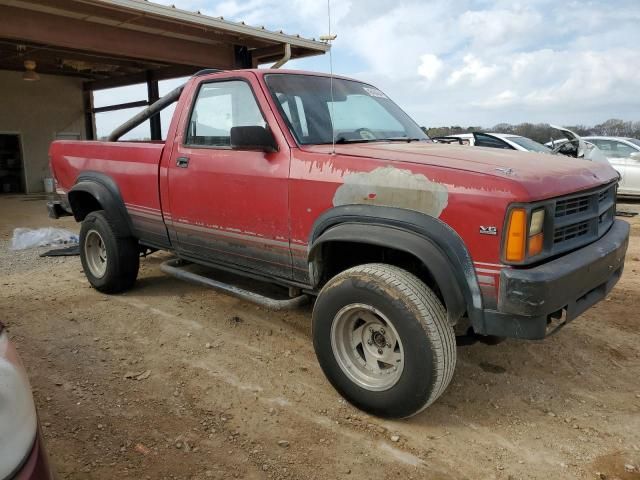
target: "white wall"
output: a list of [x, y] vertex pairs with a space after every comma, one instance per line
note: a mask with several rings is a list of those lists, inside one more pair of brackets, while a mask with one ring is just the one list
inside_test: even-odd
[[48, 147], [58, 133], [78, 133], [85, 139], [82, 93], [82, 81], [68, 77], [43, 75], [39, 81], [29, 82], [22, 80], [22, 72], [0, 71], [0, 133], [20, 133], [23, 150], [23, 161], [25, 168], [27, 193], [43, 192], [43, 178], [49, 176], [48, 155]]

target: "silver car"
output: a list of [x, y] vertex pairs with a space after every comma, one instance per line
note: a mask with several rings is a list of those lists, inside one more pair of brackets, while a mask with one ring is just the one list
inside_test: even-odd
[[612, 166], [620, 173], [621, 177], [618, 193], [620, 195], [640, 196], [640, 140], [632, 138], [622, 137], [596, 136], [583, 137], [584, 140], [597, 146], [600, 151], [604, 154]]

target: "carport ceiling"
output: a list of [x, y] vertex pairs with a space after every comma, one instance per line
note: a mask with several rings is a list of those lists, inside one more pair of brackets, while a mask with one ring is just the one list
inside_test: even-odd
[[[145, 0], [0, 0], [0, 69], [24, 70], [24, 60], [34, 60], [40, 73], [80, 76], [108, 86], [131, 83], [137, 76], [151, 71], [156, 73], [155, 78], [168, 78], [187, 74], [195, 70], [208, 67], [225, 69], [244, 68], [274, 61], [283, 56], [286, 43], [291, 46], [291, 59], [325, 53], [329, 47], [326, 43], [251, 26], [156, 4]], [[109, 78], [122, 81], [108, 82]]]
[[157, 62], [151, 62], [106, 55], [94, 54], [76, 50], [25, 42], [0, 39], [0, 69], [20, 71], [24, 70], [24, 60], [32, 60], [37, 63], [37, 73], [48, 74], [74, 76], [92, 80], [109, 78], [115, 76], [125, 76], [148, 70], [158, 70], [170, 65]]

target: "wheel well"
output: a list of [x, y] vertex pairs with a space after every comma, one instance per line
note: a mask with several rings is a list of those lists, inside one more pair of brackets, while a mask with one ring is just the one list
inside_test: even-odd
[[70, 192], [68, 198], [74, 217], [78, 222], [83, 221], [88, 214], [94, 211], [102, 210], [103, 206], [98, 201], [91, 193], [82, 191], [77, 191], [75, 192]]
[[441, 290], [430, 270], [420, 259], [410, 253], [393, 248], [357, 242], [335, 241], [328, 241], [321, 246], [320, 266], [321, 274], [319, 286], [320, 288], [331, 278], [341, 272], [355, 266], [370, 263], [385, 263], [399, 267], [415, 275], [421, 280], [437, 295], [441, 302], [445, 303]]

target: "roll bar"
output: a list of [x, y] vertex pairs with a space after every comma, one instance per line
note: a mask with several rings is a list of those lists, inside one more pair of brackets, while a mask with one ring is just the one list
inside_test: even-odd
[[107, 140], [111, 142], [117, 141], [122, 136], [153, 116], [157, 114], [162, 110], [179, 99], [185, 85], [183, 85], [176, 88], [152, 104], [112, 131]]

